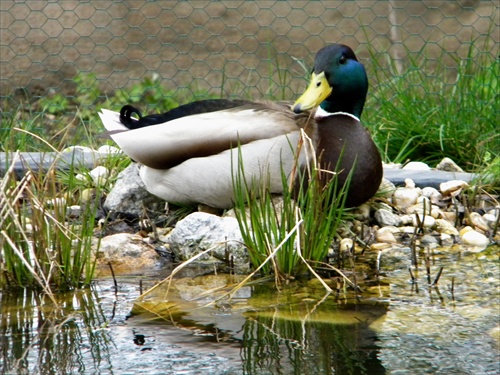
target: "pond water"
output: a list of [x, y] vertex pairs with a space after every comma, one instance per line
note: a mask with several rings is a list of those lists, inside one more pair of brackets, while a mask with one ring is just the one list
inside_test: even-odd
[[442, 266], [443, 270], [437, 286], [429, 286], [424, 262], [413, 270], [413, 283], [404, 257], [381, 256], [381, 274], [372, 277], [361, 264], [357, 276], [361, 292], [355, 294], [333, 279], [327, 282], [335, 291], [329, 294], [316, 280], [294, 283], [276, 294], [272, 282], [245, 286], [234, 293], [231, 300], [217, 298], [228, 291], [227, 286], [237, 280], [236, 276], [179, 277], [166, 294], [166, 284], [139, 300], [141, 293], [162, 278], [149, 276], [118, 278], [118, 290], [110, 279], [99, 280], [90, 288], [60, 296], [60, 307], [55, 309], [49, 300], [26, 291], [0, 294], [0, 374], [369, 374], [499, 374], [500, 273], [498, 256], [500, 248], [496, 246], [479, 253], [434, 249], [430, 258], [431, 284]]

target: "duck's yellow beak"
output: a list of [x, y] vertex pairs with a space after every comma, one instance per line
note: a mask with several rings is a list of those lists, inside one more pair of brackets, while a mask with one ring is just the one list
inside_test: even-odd
[[316, 75], [313, 71], [311, 78], [310, 84], [306, 90], [299, 99], [295, 102], [291, 108], [293, 112], [298, 113], [311, 109], [317, 106], [331, 94], [332, 88], [329, 84], [327, 80], [324, 71]]

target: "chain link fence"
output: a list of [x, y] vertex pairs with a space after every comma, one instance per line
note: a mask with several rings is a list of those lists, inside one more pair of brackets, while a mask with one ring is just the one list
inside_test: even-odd
[[410, 56], [425, 58], [430, 69], [439, 64], [453, 71], [459, 59], [466, 57], [472, 42], [483, 53], [499, 56], [499, 2], [472, 0], [438, 1], [164, 1], [23, 1], [1, 0], [0, 5], [0, 98], [4, 112], [16, 107], [22, 97], [33, 101], [48, 95], [60, 94], [69, 98], [77, 94], [80, 74], [90, 74], [101, 95], [110, 96], [118, 89], [124, 89], [146, 79], [155, 79], [173, 93], [179, 90], [203, 91], [220, 96], [243, 94], [257, 98], [272, 94], [292, 100], [304, 87], [305, 73], [300, 60], [310, 66], [316, 51], [326, 44], [341, 43], [350, 45], [371, 72], [374, 51], [380, 59], [391, 58], [397, 70], [403, 71]]

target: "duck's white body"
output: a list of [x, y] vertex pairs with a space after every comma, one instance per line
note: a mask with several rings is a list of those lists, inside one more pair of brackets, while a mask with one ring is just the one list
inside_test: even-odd
[[[251, 108], [239, 108], [232, 110], [225, 110], [223, 116], [218, 112], [213, 112], [184, 117], [162, 124], [131, 130], [120, 123], [119, 113], [103, 109], [99, 114], [104, 125], [113, 139], [127, 155], [141, 164], [140, 175], [148, 191], [172, 203], [189, 205], [199, 203], [218, 208], [228, 208], [234, 205], [234, 179], [238, 176], [239, 160], [243, 160], [244, 179], [248, 184], [253, 183], [262, 184], [268, 181], [271, 192], [278, 193], [283, 191], [282, 173], [289, 177], [296, 163], [295, 152], [300, 136], [300, 129], [292, 113]], [[312, 155], [312, 150], [306, 150], [305, 146], [297, 163], [301, 166], [305, 163], [307, 154]]]

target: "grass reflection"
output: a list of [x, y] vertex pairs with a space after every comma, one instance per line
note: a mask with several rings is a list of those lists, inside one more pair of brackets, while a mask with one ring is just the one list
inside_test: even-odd
[[105, 327], [107, 320], [98, 302], [98, 297], [95, 291], [91, 288], [58, 295], [58, 307], [54, 306], [48, 298], [27, 289], [20, 289], [18, 293], [0, 293], [0, 336], [1, 374], [29, 374], [33, 373], [50, 374], [77, 374], [98, 373], [100, 368], [111, 367], [111, 362], [109, 350], [112, 342]]

